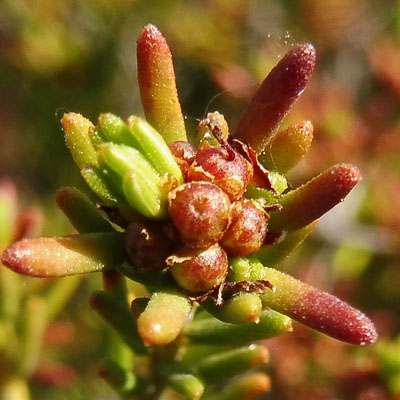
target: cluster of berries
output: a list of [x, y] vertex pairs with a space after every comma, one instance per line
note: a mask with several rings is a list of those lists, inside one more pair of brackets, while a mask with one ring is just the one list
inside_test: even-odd
[[[174, 226], [178, 231], [183, 245], [171, 255], [167, 254], [177, 245], [176, 234], [169, 238], [163, 236], [159, 229], [152, 229], [150, 225], [137, 222], [131, 223], [127, 230], [127, 252], [129, 261], [140, 271], [163, 269], [168, 265], [173, 276], [180, 286], [190, 292], [195, 293], [208, 291], [222, 283], [228, 271], [228, 256], [242, 256], [254, 253], [263, 245], [267, 232], [267, 223], [269, 216], [259, 200], [242, 197], [254, 175], [253, 161], [256, 157], [246, 157], [250, 149], [237, 140], [231, 145], [225, 137], [220, 126], [216, 123], [222, 116], [214, 112], [199, 126], [209, 125], [209, 130], [220, 143], [219, 147], [213, 146], [207, 138], [201, 142], [198, 150], [188, 142], [178, 141], [168, 145], [174, 155], [186, 181], [168, 192], [168, 209]], [[247, 149], [243, 156], [234, 147], [234, 143], [238, 149]], [[160, 245], [165, 250], [160, 253]]]

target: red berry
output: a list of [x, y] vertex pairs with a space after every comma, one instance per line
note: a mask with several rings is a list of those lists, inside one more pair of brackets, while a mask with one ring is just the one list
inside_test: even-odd
[[197, 152], [196, 148], [188, 142], [184, 141], [177, 141], [169, 144], [169, 148], [174, 156], [176, 161], [180, 168], [185, 178], [186, 178], [188, 170], [190, 166], [194, 160]]
[[187, 178], [190, 181], [206, 181], [211, 182], [223, 189], [232, 201], [240, 199], [244, 193], [253, 176], [253, 169], [251, 164], [242, 156], [238, 153], [234, 151], [229, 152], [223, 147], [216, 148], [203, 145], [198, 150], [195, 160], [189, 168]]
[[262, 246], [267, 232], [267, 223], [269, 216], [256, 201], [248, 199], [243, 199], [233, 204], [231, 210], [231, 223], [228, 229], [225, 233], [220, 243], [230, 256], [242, 256], [254, 253]]
[[174, 278], [181, 287], [191, 292], [204, 292], [214, 288], [223, 281], [228, 270], [228, 259], [226, 253], [217, 243], [205, 249], [191, 249], [185, 248], [173, 255], [167, 258], [166, 262], [169, 267]]
[[230, 206], [231, 204], [228, 197], [220, 188], [213, 184], [208, 182], [193, 182], [180, 185], [175, 189], [168, 193], [168, 198], [169, 210], [173, 223], [180, 233], [184, 242], [190, 247], [201, 248], [206, 247], [220, 240], [228, 226], [229, 222]]

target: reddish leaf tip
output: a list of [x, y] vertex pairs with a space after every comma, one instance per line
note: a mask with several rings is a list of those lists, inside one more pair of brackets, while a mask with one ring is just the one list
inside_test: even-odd
[[138, 40], [137, 39], [138, 46], [145, 44], [151, 45], [153, 43], [160, 41], [165, 41], [164, 37], [156, 26], [152, 24], [147, 24], [143, 29], [140, 34]]
[[25, 265], [24, 260], [26, 254], [29, 253], [29, 249], [20, 244], [26, 241], [24, 239], [8, 247], [3, 253], [1, 259], [2, 264], [14, 271], [23, 274], [27, 274]]
[[281, 61], [286, 71], [285, 75], [293, 78], [286, 82], [293, 85], [293, 87], [287, 87], [285, 89], [294, 93], [303, 91], [306, 84], [314, 71], [316, 60], [316, 52], [314, 47], [311, 43], [306, 43], [294, 47]]
[[312, 290], [299, 302], [297, 312], [300, 317], [298, 320], [305, 323], [309, 326], [339, 340], [352, 344], [362, 346], [374, 344], [378, 338], [378, 334], [372, 321], [366, 315], [334, 296], [317, 290]]

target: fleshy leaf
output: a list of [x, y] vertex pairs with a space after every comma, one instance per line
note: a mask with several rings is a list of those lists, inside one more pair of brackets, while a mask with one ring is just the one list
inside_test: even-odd
[[292, 125], [287, 128], [276, 133], [259, 158], [260, 162], [269, 170], [275, 170], [281, 173], [285, 173], [300, 162], [310, 148], [313, 137], [313, 127], [311, 121], [304, 121], [297, 124]]
[[132, 134], [141, 147], [141, 151], [151, 163], [161, 176], [163, 176], [168, 173], [177, 180], [178, 183], [183, 183], [183, 177], [180, 169], [166, 142], [163, 138], [150, 124], [136, 116], [130, 116], [127, 122], [129, 128]]
[[68, 113], [63, 116], [61, 122], [65, 134], [67, 145], [75, 162], [80, 169], [86, 166], [98, 166], [98, 161], [97, 154], [94, 148], [89, 134], [90, 130], [94, 128], [93, 124], [87, 119], [81, 115], [76, 113]]
[[[104, 174], [98, 169], [94, 167], [84, 167], [81, 171], [82, 176], [90, 188], [102, 201], [108, 205], [113, 206], [120, 206], [125, 204], [118, 193], [110, 187], [110, 184], [106, 180]], [[101, 169], [104, 170], [104, 168]]]
[[127, 396], [132, 395], [134, 390], [136, 386], [137, 380], [136, 376], [133, 371], [126, 369], [122, 368], [119, 364], [112, 360], [107, 360], [103, 364], [99, 370], [99, 375], [115, 390], [123, 396]]
[[239, 325], [222, 322], [214, 318], [203, 318], [192, 322], [185, 332], [193, 343], [202, 343], [212, 345], [234, 345], [243, 344], [276, 336], [282, 333], [292, 331], [291, 319], [283, 315], [272, 310], [264, 310], [260, 315], [259, 323], [251, 322]]
[[142, 102], [146, 118], [149, 122], [164, 138], [168, 144], [179, 140], [187, 140], [184, 121], [177, 93], [174, 71], [171, 52], [165, 39], [158, 29], [149, 23], [142, 31], [137, 43], [137, 56], [138, 78]]
[[243, 373], [259, 365], [266, 363], [269, 359], [269, 354], [267, 348], [261, 345], [251, 344], [251, 345], [230, 350], [205, 357], [201, 360], [199, 362], [197, 366], [198, 371], [207, 383], [217, 383]]
[[265, 79], [255, 94], [247, 108], [242, 115], [234, 133], [234, 136], [248, 143], [258, 154], [263, 151], [277, 128], [283, 119], [288, 113], [292, 106], [304, 89], [314, 70], [316, 56], [314, 47], [310, 44], [305, 44], [296, 46], [282, 58]]
[[202, 381], [196, 376], [192, 374], [184, 373], [174, 373], [167, 376], [167, 381], [170, 386], [177, 392], [181, 394], [187, 398], [191, 400], [197, 400], [201, 398], [204, 392], [205, 387]]
[[61, 237], [38, 238], [32, 239], [24, 239], [9, 246], [4, 252], [2, 256], [2, 263], [16, 272], [25, 275], [50, 278], [51, 277], [59, 277], [84, 273], [100, 271], [112, 267], [123, 262], [123, 239], [122, 234], [114, 232], [108, 233], [94, 233]]
[[81, 191], [73, 187], [65, 187], [58, 190], [55, 197], [55, 200], [57, 204], [68, 218], [73, 226], [79, 233], [102, 232], [112, 231], [111, 225], [102, 217], [97, 208]]
[[226, 386], [222, 390], [217, 393], [212, 393], [206, 396], [202, 399], [207, 400], [252, 400], [256, 398], [260, 395], [270, 390], [271, 386], [271, 380], [267, 374], [263, 373], [253, 373], [237, 379], [232, 383]]
[[104, 113], [99, 116], [98, 120], [99, 130], [99, 134], [107, 141], [112, 142], [118, 144], [123, 144], [135, 148], [139, 148], [138, 144], [127, 125], [121, 118], [113, 114], [109, 113]]
[[251, 322], [258, 322], [260, 314], [262, 310], [262, 304], [258, 294], [252, 293], [241, 292], [226, 301], [220, 306], [215, 305], [211, 299], [202, 303], [202, 306], [210, 313], [221, 321], [234, 324], [239, 324]]
[[13, 183], [7, 180], [0, 181], [0, 252], [8, 245], [12, 242], [15, 234], [15, 226], [17, 218], [18, 208], [18, 198], [16, 189]]
[[191, 309], [191, 305], [187, 298], [179, 294], [165, 293], [160, 292], [153, 294], [143, 313], [141, 313], [137, 321], [138, 325], [138, 330], [141, 337], [146, 346], [166, 345], [176, 339], [182, 329]]
[[283, 239], [277, 243], [273, 245], [266, 245], [260, 248], [261, 249], [250, 257], [254, 257], [261, 261], [264, 266], [269, 267], [275, 266], [281, 262], [291, 254], [312, 232], [316, 226], [319, 220], [317, 220], [304, 227], [300, 229], [287, 232]]
[[136, 321], [130, 311], [129, 307], [122, 303], [111, 294], [104, 291], [96, 291], [91, 297], [90, 302], [90, 306], [109, 324], [119, 333], [126, 344], [135, 352], [141, 354], [145, 354], [147, 351], [139, 335], [138, 334]]
[[302, 228], [319, 218], [344, 199], [357, 183], [361, 180], [361, 176], [357, 167], [347, 164], [339, 164], [331, 168], [299, 187], [281, 196], [279, 202], [282, 206], [282, 210], [271, 212], [269, 223], [269, 228], [271, 231], [284, 230], [294, 230]]
[[[376, 342], [378, 336], [373, 323], [362, 312], [333, 296], [309, 285], [275, 269], [263, 267], [261, 263], [254, 261], [248, 261], [246, 276], [251, 280], [267, 279], [274, 287], [274, 291], [269, 290], [260, 295], [264, 307], [268, 307], [287, 315], [297, 321], [336, 339], [355, 345], [370, 345]], [[244, 264], [240, 264], [241, 271], [239, 275], [243, 275], [246, 268]], [[232, 264], [233, 270], [236, 265]]]

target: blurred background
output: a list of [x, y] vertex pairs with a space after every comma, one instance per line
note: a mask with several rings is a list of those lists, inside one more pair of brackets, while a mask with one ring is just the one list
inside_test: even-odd
[[[143, 26], [150, 22], [158, 26], [167, 39], [174, 57], [178, 88], [189, 132], [194, 133], [197, 119], [216, 109], [225, 114], [232, 128], [257, 87], [277, 61], [296, 43], [313, 42], [317, 51], [317, 67], [313, 79], [283, 125], [310, 119], [314, 126], [314, 142], [309, 154], [289, 175], [294, 187], [335, 163], [350, 162], [360, 166], [364, 179], [345, 201], [321, 220], [317, 229], [299, 251], [281, 266], [284, 271], [335, 294], [366, 312], [376, 323], [382, 339], [373, 348], [354, 348], [296, 325], [294, 333], [265, 342], [271, 353], [269, 372], [272, 378], [271, 392], [263, 398], [286, 400], [320, 400], [343, 399], [369, 400], [398, 399], [400, 395], [400, 35], [400, 1], [395, 0], [154, 0], [1, 0], [0, 5], [0, 171], [6, 199], [20, 225], [27, 218], [36, 228], [28, 234], [66, 234], [72, 229], [53, 202], [54, 192], [61, 186], [74, 185], [88, 192], [66, 148], [59, 122], [64, 112], [76, 111], [96, 121], [98, 113], [109, 111], [125, 118], [132, 114], [142, 115], [136, 75], [136, 39]], [[18, 353], [4, 338], [9, 327], [8, 315], [22, 309], [28, 315], [38, 309], [42, 293], [53, 293], [57, 307], [43, 332], [44, 346], [22, 364], [34, 399], [113, 399], [112, 391], [97, 376], [97, 367], [110, 345], [109, 332], [87, 304], [89, 293], [100, 286], [100, 278], [95, 276], [76, 279], [55, 288], [53, 282], [23, 279], [17, 301], [10, 276], [2, 278], [1, 304], [12, 303], [0, 330], [0, 379]], [[11, 181], [19, 192], [18, 208]], [[12, 329], [23, 336], [17, 323]]]

